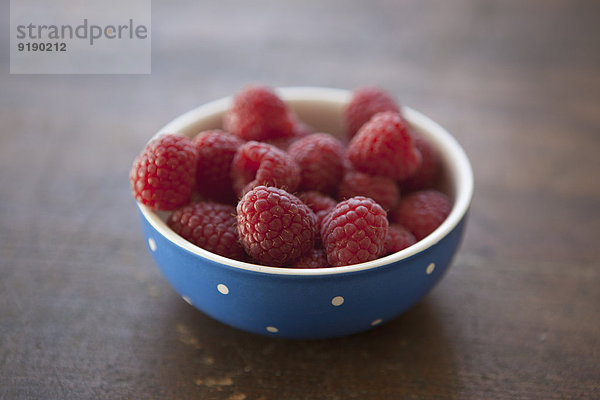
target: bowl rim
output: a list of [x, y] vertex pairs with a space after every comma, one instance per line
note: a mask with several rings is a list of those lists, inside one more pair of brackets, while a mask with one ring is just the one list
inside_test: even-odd
[[[435, 245], [450, 233], [460, 222], [467, 213], [472, 199], [474, 182], [473, 173], [468, 157], [456, 139], [443, 127], [423, 114], [407, 106], [402, 106], [402, 113], [409, 123], [421, 130], [433, 134], [438, 147], [443, 146], [445, 156], [451, 159], [450, 167], [456, 184], [453, 206], [449, 215], [439, 227], [426, 237], [409, 247], [393, 254], [363, 263], [344, 266], [320, 268], [297, 268], [265, 266], [229, 259], [201, 248], [184, 239], [171, 230], [158, 213], [143, 204], [136, 202], [143, 217], [166, 239], [189, 252], [219, 264], [223, 264], [231, 268], [255, 272], [260, 274], [306, 276], [323, 276], [352, 273], [384, 267], [416, 255]], [[149, 142], [163, 133], [177, 133], [205, 118], [224, 112], [230, 105], [232, 96], [227, 96], [201, 105], [177, 117], [157, 131], [149, 140]], [[279, 87], [274, 90], [286, 101], [317, 101], [344, 104], [350, 100], [351, 90], [322, 87]]]

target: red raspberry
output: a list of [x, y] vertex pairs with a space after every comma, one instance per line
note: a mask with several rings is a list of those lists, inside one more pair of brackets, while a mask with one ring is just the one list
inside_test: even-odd
[[310, 207], [317, 216], [320, 223], [325, 215], [331, 211], [335, 207], [337, 203], [334, 199], [317, 191], [308, 191], [304, 192], [300, 192], [297, 196], [303, 203]]
[[420, 152], [422, 159], [421, 164], [417, 171], [406, 180], [400, 183], [402, 188], [408, 190], [418, 190], [430, 188], [434, 185], [440, 169], [440, 162], [439, 155], [436, 150], [430, 142], [422, 136], [417, 134], [413, 134], [415, 141], [416, 148]]
[[300, 182], [300, 168], [292, 158], [285, 152], [269, 144], [254, 141], [250, 141], [239, 147], [231, 165], [231, 173], [233, 189], [240, 197], [249, 190], [259, 185], [274, 186], [293, 192], [297, 189]]
[[392, 210], [397, 204], [400, 198], [400, 192], [397, 183], [392, 179], [380, 176], [371, 175], [357, 171], [349, 170], [344, 176], [338, 191], [338, 199], [343, 200], [357, 196], [365, 196], [373, 199], [386, 210]]
[[284, 190], [274, 187], [258, 186], [245, 194], [237, 205], [238, 223], [238, 231], [242, 245], [248, 254], [256, 261], [266, 265], [281, 266], [290, 265], [297, 259], [313, 247], [316, 234], [316, 217], [312, 210], [297, 198]]
[[315, 132], [314, 128], [304, 122], [300, 120], [296, 114], [292, 113], [292, 117], [291, 117], [294, 124], [294, 136], [298, 138], [301, 138], [309, 135], [315, 133]]
[[390, 224], [388, 229], [388, 233], [386, 237], [385, 244], [385, 254], [388, 255], [397, 252], [406, 248], [416, 243], [416, 239], [412, 233], [409, 230], [402, 226], [397, 224]]
[[[337, 204], [336, 200], [328, 196], [316, 191], [300, 192], [297, 197], [313, 211], [317, 218], [317, 232], [320, 232], [323, 221], [325, 217]], [[315, 248], [321, 248], [322, 244], [320, 234], [318, 234], [315, 243]]]
[[300, 190], [313, 190], [320, 191], [324, 193], [335, 193], [344, 172], [344, 166], [343, 162], [345, 149], [341, 142], [329, 134], [323, 133], [316, 133], [305, 137], [296, 141], [289, 147], [288, 152], [301, 168], [301, 177]]
[[370, 120], [374, 115], [380, 112], [391, 111], [400, 113], [400, 108], [392, 96], [378, 87], [369, 86], [360, 88], [354, 90], [350, 101], [344, 110], [344, 120], [346, 124], [348, 138], [352, 138], [356, 134], [363, 124]]
[[324, 248], [330, 265], [337, 266], [349, 265], [374, 260], [383, 254], [388, 227], [387, 215], [384, 209], [373, 200], [362, 196], [357, 196], [340, 203], [324, 218], [321, 233]]
[[274, 146], [283, 151], [287, 151], [291, 144], [300, 139], [294, 136], [293, 137], [277, 138], [263, 141], [261, 142], [269, 144], [273, 146]]
[[237, 223], [235, 206], [226, 205], [208, 201], [190, 204], [173, 212], [167, 221], [168, 226], [176, 233], [197, 246], [217, 254], [230, 258], [243, 261], [248, 257], [245, 253], [238, 240], [238, 236], [236, 227]]
[[224, 129], [237, 135], [244, 140], [255, 140], [259, 141], [281, 137], [289, 137], [294, 135], [294, 121], [289, 112], [286, 105], [271, 88], [261, 85], [249, 85], [243, 89], [233, 97], [230, 109], [226, 112], [223, 122]]
[[244, 142], [235, 135], [219, 130], [210, 130], [199, 133], [192, 141], [198, 153], [198, 158], [196, 178], [198, 191], [203, 197], [225, 203], [233, 203], [237, 198], [232, 188], [231, 173], [231, 164], [237, 150]]
[[134, 198], [141, 203], [157, 210], [173, 210], [189, 202], [193, 191], [195, 181], [197, 157], [196, 149], [188, 138], [180, 135], [172, 134], [164, 134], [150, 142], [134, 161], [129, 175]]
[[327, 256], [323, 248], [316, 248], [311, 250], [310, 250], [293, 263], [292, 266], [294, 268], [321, 268], [330, 267], [330, 266], [327, 260]]
[[354, 167], [358, 170], [374, 175], [384, 176], [399, 181], [407, 178], [417, 170], [421, 161], [421, 156], [415, 146], [413, 138], [408, 129], [407, 123], [400, 114], [393, 112], [378, 113], [362, 127], [348, 145], [347, 154]]
[[264, 140], [264, 142], [275, 146], [282, 150], [287, 151], [291, 144], [300, 139], [314, 133], [314, 129], [300, 120], [294, 113], [290, 111], [290, 118], [292, 119], [294, 126], [293, 132], [293, 136], [287, 137], [279, 137], [277, 138]]
[[434, 189], [429, 189], [410, 193], [402, 198], [394, 213], [393, 222], [402, 225], [412, 232], [417, 240], [421, 240], [432, 232], [446, 219], [450, 212], [452, 206], [450, 201], [446, 195]]

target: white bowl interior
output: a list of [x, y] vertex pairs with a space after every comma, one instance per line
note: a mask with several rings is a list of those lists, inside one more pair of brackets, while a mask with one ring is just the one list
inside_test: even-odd
[[[418, 253], [437, 243], [451, 231], [461, 220], [469, 208], [473, 191], [473, 174], [468, 158], [459, 144], [445, 129], [424, 115], [408, 107], [403, 107], [403, 114], [412, 127], [429, 140], [440, 154], [443, 172], [442, 188], [449, 196], [453, 202], [452, 210], [446, 220], [432, 233], [412, 246], [391, 255], [367, 262], [348, 266], [310, 269], [304, 269], [262, 266], [229, 259], [207, 251], [192, 244], [173, 232], [164, 221], [168, 213], [156, 212], [138, 202], [141, 212], [154, 228], [175, 244], [191, 252], [216, 262], [243, 269], [264, 273], [286, 275], [327, 275], [359, 271], [394, 263]], [[305, 122], [321, 132], [326, 132], [339, 137], [343, 134], [342, 112], [351, 95], [349, 91], [340, 89], [303, 87], [277, 88], [279, 94], [300, 117]], [[231, 103], [232, 98], [228, 97], [205, 104], [178, 117], [159, 130], [152, 138], [164, 133], [176, 133], [192, 137], [203, 130], [221, 128], [222, 116]]]

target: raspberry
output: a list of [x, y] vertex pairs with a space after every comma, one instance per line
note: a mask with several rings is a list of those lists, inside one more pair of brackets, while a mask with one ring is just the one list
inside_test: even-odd
[[237, 135], [244, 140], [255, 140], [259, 141], [281, 137], [289, 137], [294, 135], [294, 121], [286, 105], [271, 88], [261, 85], [249, 85], [243, 89], [233, 97], [230, 109], [226, 112], [223, 122], [224, 129]]
[[365, 123], [371, 119], [377, 113], [387, 111], [392, 111], [400, 113], [400, 108], [392, 96], [378, 87], [369, 86], [360, 88], [354, 90], [350, 101], [344, 110], [343, 118], [346, 124], [348, 138], [352, 138], [361, 127]]
[[421, 240], [432, 232], [444, 221], [451, 211], [451, 205], [450, 201], [446, 195], [433, 189], [419, 191], [413, 192], [402, 198], [394, 213], [393, 222], [402, 225], [412, 232], [417, 240]]
[[344, 166], [343, 162], [345, 151], [344, 147], [341, 142], [329, 134], [321, 133], [316, 133], [305, 137], [296, 141], [289, 147], [288, 152], [301, 168], [301, 177], [300, 190], [313, 190], [320, 191], [324, 193], [335, 193], [344, 172]]
[[384, 176], [399, 181], [407, 178], [416, 171], [421, 161], [421, 156], [415, 146], [413, 138], [408, 129], [407, 123], [400, 114], [393, 112], [385, 112], [377, 114], [363, 126], [352, 139], [348, 146], [347, 155], [356, 169], [370, 174]]
[[197, 153], [195, 148], [187, 137], [174, 134], [163, 134], [149, 143], [134, 161], [129, 175], [134, 198], [141, 203], [157, 210], [173, 210], [189, 202], [193, 191], [195, 181], [197, 157]]
[[[300, 192], [297, 197], [313, 211], [317, 218], [317, 232], [320, 232], [323, 220], [328, 213], [336, 206], [337, 202], [333, 198], [316, 191]], [[322, 247], [320, 233], [315, 240], [315, 247], [318, 248]]]
[[338, 191], [338, 199], [342, 200], [357, 196], [365, 196], [373, 199], [386, 210], [392, 210], [397, 204], [400, 198], [400, 192], [398, 186], [394, 180], [384, 177], [371, 175], [357, 171], [349, 170], [344, 176]]
[[327, 260], [327, 256], [325, 252], [322, 248], [316, 248], [311, 250], [310, 250], [293, 263], [292, 266], [294, 268], [324, 268], [330, 266]]
[[237, 150], [244, 142], [235, 135], [219, 130], [210, 130], [199, 133], [192, 141], [198, 153], [198, 158], [196, 178], [198, 191], [203, 197], [225, 203], [232, 203], [237, 199], [232, 187], [232, 183], [230, 175], [231, 164]]
[[261, 185], [278, 187], [286, 190], [292, 192], [296, 190], [300, 182], [300, 168], [292, 158], [285, 152], [269, 144], [254, 141], [250, 141], [239, 147], [231, 165], [231, 176], [234, 191], [241, 197], [246, 192], [254, 187]]
[[308, 206], [313, 210], [317, 216], [319, 221], [322, 221], [325, 215], [335, 207], [337, 203], [334, 199], [317, 191], [308, 191], [304, 192], [300, 192], [297, 196], [302, 202]]
[[310, 126], [299, 120], [295, 113], [290, 111], [290, 118], [292, 119], [294, 127], [293, 130], [293, 135], [289, 137], [279, 137], [277, 138], [264, 140], [264, 142], [275, 146], [282, 150], [287, 151], [290, 145], [296, 141], [315, 132]]
[[388, 255], [397, 252], [406, 248], [416, 243], [416, 239], [412, 233], [409, 230], [402, 226], [397, 224], [390, 224], [388, 229], [388, 233], [386, 237], [385, 244], [385, 254]]
[[401, 182], [402, 188], [408, 190], [422, 190], [430, 187], [434, 184], [438, 174], [440, 161], [439, 156], [436, 150], [429, 141], [422, 136], [417, 134], [413, 134], [415, 141], [416, 148], [420, 152], [422, 159], [421, 165], [414, 174], [410, 176], [407, 180]]
[[293, 137], [277, 138], [263, 141], [261, 142], [269, 144], [273, 146], [274, 146], [283, 151], [287, 151], [291, 144], [300, 139], [294, 136]]
[[339, 203], [324, 219], [321, 229], [321, 236], [329, 264], [336, 266], [349, 265], [374, 260], [383, 254], [388, 227], [387, 215], [384, 209], [373, 200], [362, 196], [358, 196]]
[[236, 227], [237, 223], [237, 219], [235, 215], [235, 207], [228, 205], [207, 201], [207, 202], [194, 203], [183, 207], [173, 212], [167, 221], [168, 226], [176, 233], [197, 246], [217, 254], [230, 258], [243, 261], [247, 258], [245, 253], [238, 240], [238, 236]]
[[256, 261], [266, 265], [280, 266], [289, 265], [313, 247], [316, 234], [316, 217], [312, 210], [297, 198], [284, 190], [275, 187], [257, 186], [245, 194], [237, 205], [238, 231], [243, 248]]
[[292, 118], [294, 125], [294, 136], [298, 138], [301, 138], [309, 135], [315, 133], [315, 132], [314, 128], [299, 119], [296, 114], [292, 114]]

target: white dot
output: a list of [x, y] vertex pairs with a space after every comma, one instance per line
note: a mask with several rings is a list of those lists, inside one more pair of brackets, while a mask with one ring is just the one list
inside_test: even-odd
[[371, 322], [371, 326], [375, 326], [381, 324], [383, 320], [380, 318], [377, 319]]
[[152, 252], [156, 251], [157, 247], [155, 240], [153, 238], [149, 238], [148, 240], [148, 244]]
[[268, 332], [273, 333], [278, 333], [279, 331], [279, 329], [273, 326], [267, 326], [266, 329]]
[[434, 264], [433, 262], [429, 264], [426, 269], [426, 274], [430, 275], [434, 270], [435, 268], [435, 262]]
[[190, 305], [193, 305], [190, 299], [186, 296], [182, 296], [183, 300]]
[[334, 306], [339, 306], [343, 304], [344, 302], [344, 298], [341, 296], [336, 296], [331, 300], [331, 304]]
[[229, 289], [226, 285], [222, 284], [218, 284], [217, 287], [217, 289], [221, 294], [226, 295], [229, 293]]

